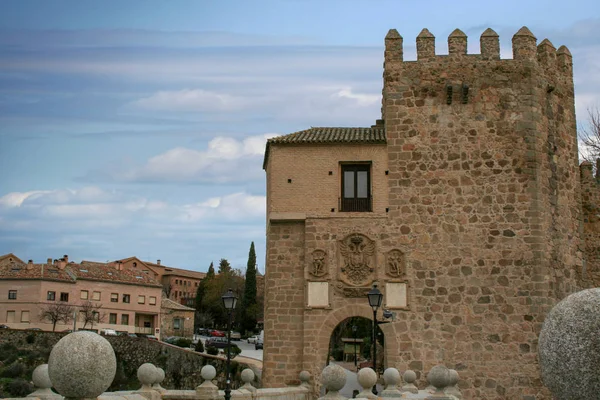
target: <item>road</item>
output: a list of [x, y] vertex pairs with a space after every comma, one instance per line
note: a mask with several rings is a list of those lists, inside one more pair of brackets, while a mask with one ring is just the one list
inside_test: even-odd
[[[258, 360], [263, 361], [263, 349], [256, 350], [254, 344], [250, 344], [245, 340], [232, 340], [232, 343], [236, 344], [242, 351], [240, 354], [241, 356]], [[206, 336], [202, 336], [196, 335], [194, 340], [199, 339], [204, 343], [208, 337]]]

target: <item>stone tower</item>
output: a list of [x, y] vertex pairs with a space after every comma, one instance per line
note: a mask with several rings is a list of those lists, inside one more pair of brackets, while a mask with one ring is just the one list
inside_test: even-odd
[[[393, 29], [385, 37], [382, 119], [370, 128], [314, 128], [269, 140], [265, 157], [267, 176], [267, 251], [265, 317], [265, 386], [275, 386], [291, 382], [302, 368], [315, 373], [326, 364], [328, 336], [339, 322], [350, 316], [370, 317], [365, 295], [371, 284], [378, 282], [387, 299], [386, 307], [396, 311], [396, 321], [382, 326], [385, 336], [385, 364], [402, 370], [410, 368], [421, 374], [440, 362], [458, 371], [467, 384], [463, 390], [466, 399], [543, 399], [550, 397], [541, 384], [537, 356], [537, 338], [546, 313], [559, 300], [579, 288], [583, 260], [580, 224], [582, 218], [571, 54], [564, 45], [557, 50], [547, 38], [538, 45], [535, 37], [525, 26], [512, 37], [513, 59], [500, 59], [499, 36], [489, 28], [480, 37], [481, 54], [467, 54], [467, 36], [457, 28], [448, 38], [449, 55], [435, 55], [435, 37], [425, 28], [416, 39], [417, 61], [403, 61], [403, 38]], [[360, 281], [350, 282], [345, 275], [350, 265], [343, 250], [353, 241], [359, 244], [365, 272]], [[351, 178], [357, 192], [364, 180], [366, 201], [347, 189]]]

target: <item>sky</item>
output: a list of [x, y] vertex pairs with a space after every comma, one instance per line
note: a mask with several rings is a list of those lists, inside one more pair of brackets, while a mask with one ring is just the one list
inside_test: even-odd
[[565, 44], [573, 54], [578, 124], [585, 123], [587, 109], [600, 103], [600, 2], [596, 1], [484, 1], [336, 0], [210, 1], [102, 0], [1, 0], [0, 9], [0, 254], [12, 252], [23, 259], [41, 262], [67, 254], [71, 260], [107, 261], [133, 256], [179, 268], [206, 271], [210, 263], [226, 257], [235, 268], [245, 269], [250, 243], [255, 241], [259, 271], [264, 272], [265, 248], [265, 175], [262, 163], [266, 138], [319, 126], [371, 126], [380, 116], [384, 36], [393, 27], [404, 37], [405, 60], [415, 60], [415, 36], [426, 27], [436, 36], [436, 54], [447, 54], [447, 36], [457, 27], [469, 36], [469, 53], [479, 53], [479, 35], [490, 26], [500, 35], [502, 58], [512, 58], [511, 36], [526, 24], [540, 41], [547, 37], [557, 47]]

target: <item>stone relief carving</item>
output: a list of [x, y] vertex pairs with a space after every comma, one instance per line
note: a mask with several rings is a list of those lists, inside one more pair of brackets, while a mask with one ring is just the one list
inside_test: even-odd
[[386, 273], [391, 277], [397, 278], [401, 278], [405, 276], [406, 272], [405, 267], [405, 256], [403, 252], [397, 249], [395, 249], [388, 252], [386, 258]]
[[375, 242], [363, 235], [355, 233], [348, 236], [338, 243], [341, 256], [341, 268], [340, 279], [344, 282], [352, 286], [365, 286], [370, 284], [373, 280], [373, 276], [375, 260]]
[[327, 274], [326, 255], [325, 251], [321, 250], [314, 250], [312, 253], [312, 262], [310, 271], [310, 274], [316, 277], [320, 277]]

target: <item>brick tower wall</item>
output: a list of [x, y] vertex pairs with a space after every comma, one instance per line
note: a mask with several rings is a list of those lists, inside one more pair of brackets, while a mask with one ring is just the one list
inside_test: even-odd
[[565, 47], [556, 50], [547, 39], [537, 46], [536, 39], [526, 27], [513, 36], [513, 59], [500, 60], [498, 35], [488, 28], [480, 38], [481, 54], [467, 55], [467, 36], [457, 29], [448, 38], [450, 54], [442, 57], [435, 54], [435, 37], [424, 29], [417, 39], [417, 61], [403, 62], [402, 37], [393, 29], [386, 38], [382, 111], [388, 140], [390, 231], [399, 233], [401, 225], [411, 227], [403, 239], [411, 247], [408, 272], [413, 304], [411, 309], [418, 319], [401, 354], [404, 366], [413, 360], [423, 360], [424, 372], [439, 362], [458, 370], [464, 383], [465, 398], [510, 399], [549, 398], [541, 383], [537, 358], [537, 339], [545, 314], [557, 301], [578, 288], [575, 271], [582, 266], [578, 228], [580, 219], [577, 153], [571, 55]]

